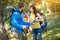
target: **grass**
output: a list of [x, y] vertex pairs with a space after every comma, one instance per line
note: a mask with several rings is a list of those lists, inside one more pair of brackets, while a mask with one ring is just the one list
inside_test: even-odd
[[[60, 24], [59, 25], [57, 24], [54, 26], [48, 27], [48, 32], [43, 33], [43, 36], [44, 36], [43, 39], [44, 40], [46, 40], [44, 38], [47, 38], [47, 40], [56, 40], [60, 38], [60, 26], [59, 28]], [[44, 35], [45, 34], [45, 37]]]
[[46, 40], [60, 40], [60, 15], [56, 15], [56, 17], [54, 17], [56, 18], [50, 17], [54, 19], [51, 20], [55, 22], [53, 26], [52, 23], [49, 27], [48, 25], [48, 32], [43, 33], [42, 37], [43, 35], [44, 36], [45, 33], [45, 37], [43, 37], [43, 39], [44, 40], [45, 40], [46, 37]]

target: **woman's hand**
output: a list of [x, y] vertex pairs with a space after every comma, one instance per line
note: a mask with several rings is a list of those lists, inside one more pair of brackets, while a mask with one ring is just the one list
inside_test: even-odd
[[34, 22], [31, 22], [31, 25], [34, 25]]
[[41, 21], [40, 20], [39, 16], [38, 18], [37, 16], [34, 21], [37, 22]]

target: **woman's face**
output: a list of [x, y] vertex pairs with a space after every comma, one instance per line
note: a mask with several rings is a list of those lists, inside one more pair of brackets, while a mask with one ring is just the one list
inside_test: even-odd
[[33, 8], [31, 6], [30, 11], [30, 12], [34, 12]]

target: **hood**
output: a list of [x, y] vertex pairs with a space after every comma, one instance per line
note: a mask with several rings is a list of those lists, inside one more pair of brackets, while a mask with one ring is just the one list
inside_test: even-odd
[[13, 8], [13, 11], [11, 12], [20, 12], [21, 14], [21, 11], [19, 11], [19, 8]]
[[18, 8], [14, 8], [13, 10], [14, 12], [18, 12], [20, 10]]

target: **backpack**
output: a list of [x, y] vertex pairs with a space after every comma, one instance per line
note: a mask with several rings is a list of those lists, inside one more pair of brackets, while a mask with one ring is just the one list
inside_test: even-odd
[[10, 22], [12, 13], [14, 12], [14, 8], [13, 7], [9, 7], [5, 9], [4, 21], [4, 26], [6, 30], [10, 29], [11, 27]]

